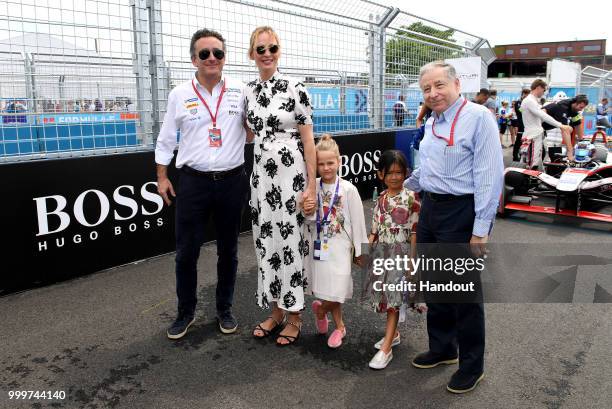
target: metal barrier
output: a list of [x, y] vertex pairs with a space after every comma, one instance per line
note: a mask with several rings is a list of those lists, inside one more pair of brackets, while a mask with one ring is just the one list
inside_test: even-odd
[[589, 66], [587, 66], [581, 70], [580, 77], [577, 88], [577, 93], [587, 94], [592, 101], [591, 102], [595, 101], [599, 102], [603, 98], [612, 98], [612, 71]]
[[258, 25], [271, 25], [279, 33], [283, 47], [280, 70], [303, 80], [312, 96], [316, 132], [342, 133], [381, 130], [398, 126], [393, 115], [393, 104], [402, 96], [408, 109], [408, 116], [401, 126], [413, 126], [422, 96], [417, 81], [419, 68], [426, 63], [438, 59], [478, 55], [483, 57], [483, 80], [494, 54], [486, 40], [369, 0], [334, 2], [319, 0], [262, 0], [113, 0], [36, 3], [30, 0], [7, 0], [0, 12], [0, 161], [9, 161], [115, 153], [152, 148], [164, 115], [169, 91], [177, 84], [191, 77], [194, 70], [189, 57], [189, 41], [193, 32], [205, 26], [221, 32], [227, 40], [226, 72], [245, 81], [253, 80], [258, 72], [247, 54], [250, 33]]

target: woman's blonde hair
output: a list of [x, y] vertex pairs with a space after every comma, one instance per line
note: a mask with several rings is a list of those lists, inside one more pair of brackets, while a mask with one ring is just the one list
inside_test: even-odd
[[250, 39], [250, 43], [248, 53], [248, 57], [253, 60], [253, 54], [255, 51], [255, 43], [259, 34], [266, 33], [274, 37], [279, 47], [281, 46], [279, 37], [275, 31], [269, 26], [258, 26], [252, 33]]
[[335, 140], [331, 136], [330, 134], [323, 134], [319, 139], [315, 146], [316, 152], [323, 151], [330, 151], [334, 153], [339, 157], [340, 155], [339, 148]]

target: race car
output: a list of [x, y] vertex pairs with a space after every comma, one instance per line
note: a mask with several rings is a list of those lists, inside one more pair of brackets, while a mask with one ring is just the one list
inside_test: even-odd
[[574, 148], [575, 160], [571, 162], [562, 155], [558, 155], [549, 162], [544, 163], [545, 171], [525, 169], [524, 162], [513, 162], [504, 172], [504, 187], [498, 211], [499, 215], [503, 217], [515, 211], [559, 215], [612, 223], [612, 155], [604, 145], [594, 145], [589, 141], [580, 141]]

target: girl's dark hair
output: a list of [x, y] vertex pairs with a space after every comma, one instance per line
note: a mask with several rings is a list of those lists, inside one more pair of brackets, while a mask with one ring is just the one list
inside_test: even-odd
[[408, 173], [408, 165], [406, 157], [402, 151], [393, 149], [391, 150], [387, 150], [382, 153], [378, 161], [378, 170], [382, 172], [383, 176], [387, 174], [393, 164], [399, 165], [404, 171], [406, 177]]

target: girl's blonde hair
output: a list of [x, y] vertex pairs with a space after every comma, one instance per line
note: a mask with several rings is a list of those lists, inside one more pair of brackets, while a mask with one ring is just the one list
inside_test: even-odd
[[335, 140], [331, 136], [330, 134], [323, 134], [319, 139], [315, 147], [316, 151], [330, 151], [334, 153], [339, 157], [340, 155], [339, 148]]
[[250, 43], [248, 53], [248, 57], [253, 60], [253, 54], [255, 51], [255, 44], [258, 36], [263, 33], [266, 33], [274, 37], [279, 47], [281, 46], [279, 37], [275, 31], [269, 26], [258, 26], [252, 33], [250, 39]]

